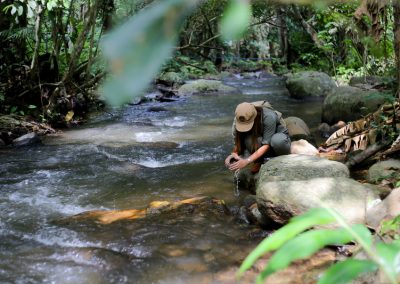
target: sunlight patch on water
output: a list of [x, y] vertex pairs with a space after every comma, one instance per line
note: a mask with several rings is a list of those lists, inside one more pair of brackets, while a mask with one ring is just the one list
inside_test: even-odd
[[177, 116], [169, 119], [167, 119], [160, 121], [154, 121], [153, 124], [157, 126], [163, 126], [174, 127], [178, 127], [178, 128], [186, 126], [188, 124], [187, 119], [187, 118], [181, 116]]
[[134, 134], [135, 138], [137, 142], [157, 142], [162, 141], [163, 138], [164, 140], [165, 135], [163, 135], [163, 132], [159, 131], [157, 132], [139, 132]]
[[175, 165], [186, 164], [197, 163], [207, 161], [214, 160], [214, 154], [210, 153], [211, 154], [204, 154], [199, 155], [178, 156], [174, 155], [169, 155], [165, 156], [162, 160], [157, 160], [153, 158], [149, 158], [142, 160], [138, 161], [137, 164], [150, 168], [159, 168], [171, 166]]

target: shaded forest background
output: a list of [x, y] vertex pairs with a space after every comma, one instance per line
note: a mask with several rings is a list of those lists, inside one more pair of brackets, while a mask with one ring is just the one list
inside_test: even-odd
[[[394, 93], [398, 93], [400, 36], [400, 0], [387, 1], [371, 0], [332, 2], [320, 1], [311, 5], [299, 5], [294, 1], [277, 1], [257, 0], [251, 1], [252, 15], [246, 34], [239, 40], [224, 40], [220, 35], [219, 24], [229, 1], [205, 1], [197, 1], [198, 7], [185, 21], [179, 33], [178, 43], [173, 57], [164, 65], [154, 82], [182, 82], [188, 79], [217, 75], [226, 72], [243, 72], [265, 70], [279, 75], [302, 70], [318, 70], [326, 72], [341, 82], [347, 82], [352, 76], [385, 76]], [[73, 118], [83, 117], [93, 107], [98, 108], [104, 105], [97, 92], [98, 86], [108, 74], [108, 67], [101, 53], [100, 39], [116, 26], [156, 1], [112, 0], [93, 0], [89, 1], [71, 0], [12, 1], [2, 0], [0, 6], [0, 113], [28, 116], [61, 127]]]

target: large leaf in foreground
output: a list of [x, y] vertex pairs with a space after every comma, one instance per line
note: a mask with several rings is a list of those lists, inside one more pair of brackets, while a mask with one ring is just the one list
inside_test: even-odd
[[379, 243], [376, 245], [376, 249], [379, 256], [382, 269], [384, 269], [385, 275], [391, 279], [387, 279], [393, 283], [398, 283], [400, 280], [400, 243], [397, 241], [393, 241], [395, 242], [389, 244], [383, 243]]
[[246, 258], [242, 264], [238, 272], [238, 277], [239, 277], [254, 264], [255, 261], [266, 253], [270, 251], [276, 250], [289, 240], [305, 230], [318, 225], [323, 225], [333, 223], [336, 219], [325, 209], [321, 208], [313, 209], [302, 215], [292, 218], [289, 223], [275, 232], [270, 236], [262, 241]]
[[251, 19], [252, 14], [251, 3], [247, 0], [231, 0], [228, 6], [224, 12], [223, 17], [220, 23], [220, 30], [222, 37], [226, 40], [236, 40], [240, 39], [248, 27]]
[[[272, 256], [267, 265], [257, 278], [257, 283], [262, 283], [265, 278], [277, 271], [285, 268], [292, 262], [296, 260], [307, 258], [327, 245], [342, 245], [351, 242], [354, 238], [353, 234], [347, 229], [338, 229], [336, 230], [314, 230], [303, 233], [286, 243]], [[368, 229], [362, 225], [357, 224], [351, 227], [352, 232], [358, 235], [361, 239], [369, 241], [371, 239], [371, 235]]]
[[134, 96], [138, 96], [147, 87], [151, 80], [157, 73], [166, 59], [171, 56], [174, 48], [179, 28], [189, 11], [193, 8], [198, 1], [196, 0], [164, 0], [155, 3], [151, 6], [141, 11], [130, 20], [105, 37], [102, 44], [104, 53], [111, 65], [112, 74], [102, 87], [101, 91], [102, 95], [107, 101], [113, 105], [119, 105], [131, 101]]
[[337, 263], [329, 268], [324, 274], [319, 281], [318, 284], [344, 284], [349, 282], [354, 279], [362, 273], [371, 272], [375, 271], [378, 267], [374, 262], [366, 260], [347, 259], [347, 260]]

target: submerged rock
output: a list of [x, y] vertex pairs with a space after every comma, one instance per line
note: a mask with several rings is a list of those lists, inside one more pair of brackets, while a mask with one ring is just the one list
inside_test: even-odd
[[147, 208], [143, 209], [113, 210], [97, 210], [85, 212], [60, 220], [59, 222], [64, 224], [80, 222], [92, 222], [105, 225], [120, 221], [127, 220], [132, 221], [173, 212], [183, 214], [194, 213], [194, 211], [203, 212], [214, 213], [218, 215], [228, 215], [230, 214], [228, 209], [223, 201], [208, 197], [197, 197], [174, 202], [164, 201], [152, 201]]
[[328, 75], [324, 73], [320, 72], [310, 71], [305, 71], [294, 74], [287, 79], [286, 85], [290, 93], [290, 96], [297, 99], [318, 98], [318, 97], [322, 98], [327, 96], [332, 89], [336, 88], [336, 84], [332, 78]]
[[212, 80], [206, 80], [203, 79], [195, 81], [185, 84], [178, 89], [178, 94], [179, 96], [183, 96], [201, 94], [236, 94], [241, 92], [237, 89], [233, 87], [225, 85], [220, 81]]

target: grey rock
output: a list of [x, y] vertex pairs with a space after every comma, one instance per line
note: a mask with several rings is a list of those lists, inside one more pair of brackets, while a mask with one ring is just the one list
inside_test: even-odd
[[389, 178], [396, 174], [400, 177], [400, 160], [394, 159], [390, 159], [385, 161], [379, 162], [370, 167], [368, 171], [368, 177], [369, 181], [374, 183], [379, 181], [380, 179]]
[[288, 117], [284, 119], [286, 124], [286, 126], [289, 132], [289, 135], [292, 141], [296, 140], [305, 139], [309, 138], [311, 134], [309, 128], [305, 122], [301, 119], [297, 117]]
[[380, 85], [390, 84], [394, 81], [393, 79], [388, 77], [374, 76], [367, 76], [363, 77], [353, 77], [350, 79], [349, 84], [350, 86], [365, 85], [369, 85], [373, 86]]
[[305, 180], [290, 180], [259, 183], [257, 189], [257, 204], [261, 214], [280, 224], [285, 224], [294, 216], [301, 215], [311, 209], [326, 206], [337, 210], [349, 224], [354, 224], [358, 223], [362, 224], [366, 224], [366, 212], [369, 203], [378, 198], [374, 192], [360, 183], [349, 178], [338, 177], [334, 178], [327, 177]]
[[336, 84], [332, 78], [328, 75], [324, 73], [320, 72], [310, 71], [304, 71], [302, 72], [296, 73], [288, 77], [286, 84], [289, 91], [291, 97], [298, 99], [315, 98], [321, 97], [322, 98], [326, 97], [331, 90], [336, 88]]
[[373, 228], [378, 228], [381, 222], [386, 219], [391, 219], [399, 215], [400, 215], [400, 188], [396, 188], [381, 202], [378, 203], [367, 211], [367, 225]]
[[237, 89], [233, 87], [225, 85], [220, 81], [212, 80], [207, 80], [201, 79], [196, 81], [195, 81], [185, 84], [178, 89], [178, 95], [180, 96], [184, 96], [200, 94], [236, 94], [241, 92]]
[[341, 120], [346, 121], [350, 121], [360, 119], [362, 116], [375, 111], [384, 103], [387, 95], [374, 91], [367, 91], [359, 88], [348, 86], [342, 86], [332, 90], [332, 92], [325, 98], [322, 111], [322, 121], [330, 124], [334, 124]]
[[280, 181], [307, 180], [309, 179], [323, 177], [341, 177], [346, 178], [350, 175], [347, 167], [343, 164], [339, 162], [329, 160], [315, 156], [291, 154], [289, 155], [280, 156], [273, 158], [263, 165], [262, 166], [259, 173], [258, 186], [262, 186], [265, 182]]
[[37, 134], [32, 132], [24, 135], [18, 138], [13, 140], [12, 144], [17, 147], [28, 146], [38, 144], [42, 141], [41, 140]]
[[7, 146], [6, 145], [6, 144], [1, 138], [0, 141], [0, 148], [3, 147]]

